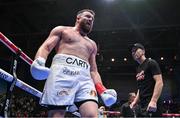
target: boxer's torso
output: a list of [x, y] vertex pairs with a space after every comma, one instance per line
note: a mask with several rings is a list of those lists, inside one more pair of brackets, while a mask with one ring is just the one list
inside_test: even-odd
[[64, 27], [64, 28], [61, 32], [60, 39], [56, 46], [56, 53], [59, 54], [68, 54], [76, 56], [86, 61], [88, 61], [94, 49], [94, 42], [86, 36], [83, 36], [77, 31], [72, 27]]

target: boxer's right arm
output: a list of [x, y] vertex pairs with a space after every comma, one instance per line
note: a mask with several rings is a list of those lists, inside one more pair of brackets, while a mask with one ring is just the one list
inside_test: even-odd
[[35, 59], [33, 62], [31, 66], [31, 73], [34, 79], [41, 80], [43, 80], [47, 78], [49, 74], [50, 71], [49, 68], [45, 67], [46, 60], [49, 54], [56, 45], [60, 40], [61, 34], [63, 28], [61, 26], [54, 28], [50, 33], [50, 34], [43, 44], [41, 45], [36, 54]]
[[47, 58], [49, 54], [59, 41], [60, 41], [61, 33], [63, 29], [63, 27], [61, 26], [54, 28], [50, 33], [48, 37], [42, 45], [41, 45], [36, 54], [35, 59], [39, 57], [41, 57], [45, 59], [47, 59]]

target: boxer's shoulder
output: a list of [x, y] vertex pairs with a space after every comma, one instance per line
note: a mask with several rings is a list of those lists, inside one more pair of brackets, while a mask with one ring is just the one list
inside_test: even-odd
[[72, 30], [73, 28], [74, 27], [66, 26], [57, 26], [53, 28], [51, 32], [56, 33], [62, 33], [66, 31], [68, 31], [68, 32]]
[[86, 36], [85, 38], [84, 36], [85, 39], [93, 45], [93, 47], [96, 47], [96, 42], [91, 39], [90, 38]]

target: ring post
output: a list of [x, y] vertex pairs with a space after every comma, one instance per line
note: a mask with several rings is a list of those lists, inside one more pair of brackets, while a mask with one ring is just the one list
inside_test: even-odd
[[13, 77], [13, 81], [8, 85], [6, 99], [5, 103], [3, 108], [5, 109], [3, 109], [4, 113], [4, 117], [7, 118], [8, 118], [8, 114], [10, 102], [11, 96], [14, 88], [17, 81], [17, 76], [16, 72], [17, 68], [17, 61], [22, 52], [21, 49], [18, 49], [18, 50], [15, 55], [14, 57], [13, 55], [13, 63], [11, 68], [12, 68]]

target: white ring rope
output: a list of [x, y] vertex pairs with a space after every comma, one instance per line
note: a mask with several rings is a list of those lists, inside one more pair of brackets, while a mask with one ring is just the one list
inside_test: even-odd
[[[40, 98], [42, 96], [42, 92], [41, 92], [38, 90], [29, 85], [22, 81], [18, 79], [17, 80], [17, 81], [15, 85], [20, 88], [27, 92]], [[13, 77], [13, 76], [2, 69], [0, 67], [0, 78], [1, 78], [9, 82], [12, 82], [14, 78]]]

